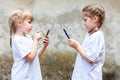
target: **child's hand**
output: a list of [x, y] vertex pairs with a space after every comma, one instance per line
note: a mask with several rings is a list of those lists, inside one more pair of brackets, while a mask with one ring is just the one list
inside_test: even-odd
[[45, 37], [44, 37], [43, 41], [43, 45], [46, 46], [49, 44], [49, 37], [47, 36]]
[[68, 42], [69, 46], [73, 47], [73, 48], [77, 49], [79, 45], [78, 41], [77, 41], [73, 39], [68, 39]]
[[35, 40], [39, 41], [42, 37], [41, 33], [40, 33], [38, 29], [36, 33], [35, 32], [34, 40]]

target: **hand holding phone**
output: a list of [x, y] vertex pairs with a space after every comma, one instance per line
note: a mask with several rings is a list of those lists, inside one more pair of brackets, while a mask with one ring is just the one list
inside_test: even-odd
[[[48, 35], [50, 31], [49, 28], [45, 36], [47, 38]], [[45, 43], [44, 41], [43, 43]]]
[[66, 30], [67, 29], [63, 29], [63, 30], [66, 35], [69, 40], [70, 38]]
[[45, 36], [46, 37], [47, 37], [50, 31], [49, 28]]

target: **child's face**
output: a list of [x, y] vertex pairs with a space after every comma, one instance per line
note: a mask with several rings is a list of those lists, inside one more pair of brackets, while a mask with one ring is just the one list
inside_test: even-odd
[[32, 24], [31, 20], [27, 19], [23, 21], [23, 32], [24, 34], [28, 34], [32, 29]]
[[83, 19], [83, 23], [87, 29], [88, 31], [88, 32], [95, 28], [96, 26], [96, 24], [94, 18], [89, 17], [86, 15], [85, 14], [83, 11], [82, 15]]

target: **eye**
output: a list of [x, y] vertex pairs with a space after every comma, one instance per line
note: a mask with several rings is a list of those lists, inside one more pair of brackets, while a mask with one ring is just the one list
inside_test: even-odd
[[88, 19], [84, 19], [85, 23], [87, 20]]
[[27, 22], [30, 24], [33, 22], [29, 21]]

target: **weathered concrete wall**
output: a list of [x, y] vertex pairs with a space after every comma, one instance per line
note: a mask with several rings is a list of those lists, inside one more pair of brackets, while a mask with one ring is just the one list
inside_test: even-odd
[[44, 34], [47, 30], [48, 29], [52, 29], [49, 36], [50, 36], [50, 43], [47, 49], [47, 50], [51, 50], [59, 52], [68, 50], [69, 51], [75, 51], [67, 45], [67, 39], [62, 30], [63, 27], [67, 28], [68, 31], [71, 37], [80, 41], [81, 44], [83, 40], [86, 32], [86, 31], [83, 25], [82, 24], [80, 13], [82, 8], [86, 5], [90, 3], [95, 3], [95, 2], [103, 5], [105, 9], [106, 13], [106, 18], [104, 26], [104, 30], [106, 45], [106, 61], [108, 61], [115, 65], [120, 66], [120, 53], [119, 55], [120, 49], [120, 45], [119, 47], [120, 41], [120, 19], [120, 0], [78, 0], [0, 0], [0, 52], [1, 50], [0, 55], [5, 52], [9, 52], [11, 51], [9, 45], [9, 32], [8, 19], [9, 13], [13, 10], [17, 8], [23, 8], [28, 9], [32, 12], [35, 17], [33, 31], [31, 32], [32, 36], [36, 29], [38, 29]]

